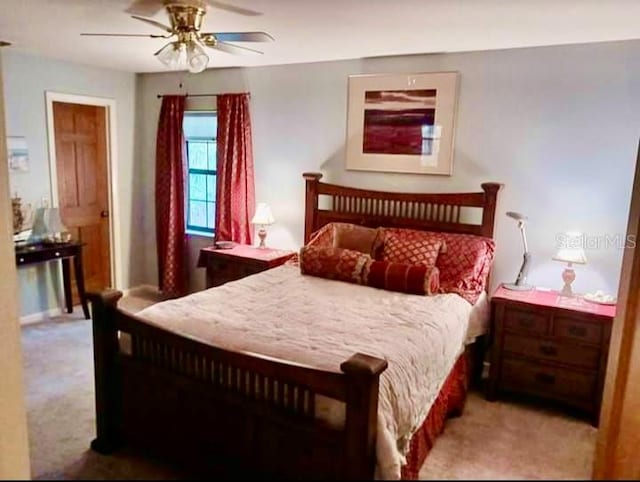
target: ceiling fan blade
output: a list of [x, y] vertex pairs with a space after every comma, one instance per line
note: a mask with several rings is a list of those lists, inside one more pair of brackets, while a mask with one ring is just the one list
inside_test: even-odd
[[218, 41], [211, 45], [206, 45], [209, 47], [223, 51], [231, 54], [246, 55], [259, 54], [263, 54], [263, 52], [245, 47], [235, 45], [223, 42]]
[[163, 2], [160, 0], [134, 0], [131, 4], [125, 11], [126, 13], [148, 17], [153, 16], [164, 8]]
[[121, 37], [136, 37], [159, 38], [168, 38], [168, 36], [161, 35], [147, 34], [128, 34], [106, 33], [81, 33], [80, 36], [98, 36]]
[[263, 15], [262, 12], [258, 12], [253, 10], [248, 9], [231, 5], [226, 3], [214, 0], [207, 0], [207, 3], [212, 7], [243, 15], [250, 16], [258, 16]]
[[236, 42], [269, 42], [275, 40], [271, 35], [265, 32], [216, 32], [212, 33], [205, 33], [200, 35], [206, 36], [207, 35], [211, 35], [215, 36], [217, 40], [221, 41]]
[[173, 29], [172, 28], [154, 20], [147, 18], [135, 15], [132, 15], [132, 18], [142, 21], [161, 29], [169, 33], [173, 33]]

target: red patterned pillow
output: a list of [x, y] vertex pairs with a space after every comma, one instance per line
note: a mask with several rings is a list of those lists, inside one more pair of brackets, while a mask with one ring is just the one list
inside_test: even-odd
[[371, 261], [371, 257], [358, 251], [322, 246], [312, 246], [308, 245], [301, 248], [299, 259], [301, 273], [325, 278], [362, 284], [362, 272], [365, 265]]
[[383, 261], [414, 265], [423, 265], [429, 267], [435, 267], [440, 252], [445, 250], [446, 246], [442, 237], [439, 233], [409, 230], [385, 230], [384, 239], [381, 257]]
[[354, 224], [346, 223], [332, 223], [334, 227], [333, 245], [337, 248], [347, 249], [359, 251], [367, 254], [371, 254], [374, 243], [378, 235], [378, 229], [370, 228]]
[[349, 223], [333, 222], [327, 224], [312, 234], [306, 246], [313, 246], [332, 247], [358, 251], [367, 254], [371, 254], [374, 243], [378, 235], [378, 229], [371, 228]]
[[332, 223], [329, 223], [312, 233], [308, 242], [307, 246], [329, 247], [333, 246], [334, 240], [334, 229]]
[[302, 274], [315, 276], [358, 284], [362, 284], [391, 291], [396, 291], [413, 294], [425, 295], [432, 295], [439, 293], [439, 270], [435, 267], [429, 267], [422, 265], [411, 265], [381, 261], [375, 261], [368, 255], [357, 251], [338, 248], [311, 246], [307, 245], [300, 250], [299, 262]]
[[440, 292], [450, 292], [457, 293], [471, 303], [474, 304], [486, 286], [487, 278], [493, 262], [495, 251], [495, 244], [492, 238], [465, 234], [442, 233], [447, 247], [446, 252], [442, 252], [438, 258], [436, 265], [440, 271]]
[[371, 261], [365, 268], [363, 272], [363, 284], [370, 286], [387, 290], [422, 295], [433, 295], [439, 293], [439, 273], [438, 268], [432, 266], [403, 264], [383, 261]]

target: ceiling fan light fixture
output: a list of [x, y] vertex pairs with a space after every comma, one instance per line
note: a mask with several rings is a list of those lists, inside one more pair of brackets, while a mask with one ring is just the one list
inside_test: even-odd
[[209, 58], [202, 47], [197, 42], [193, 41], [187, 46], [187, 63], [189, 72], [194, 73], [199, 73], [205, 70], [208, 64]]
[[180, 69], [181, 65], [181, 59], [185, 50], [185, 46], [183, 43], [176, 41], [168, 44], [159, 51], [156, 55], [159, 60], [167, 67], [172, 70], [176, 70]]

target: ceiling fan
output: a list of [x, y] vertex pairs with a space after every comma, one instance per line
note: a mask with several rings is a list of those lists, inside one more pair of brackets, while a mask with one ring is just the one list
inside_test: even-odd
[[[246, 47], [232, 44], [226, 42], [268, 42], [274, 40], [272, 36], [264, 32], [201, 32], [204, 17], [207, 11], [207, 5], [245, 15], [260, 15], [259, 12], [233, 6], [213, 0], [137, 0], [127, 9], [127, 13], [135, 13], [132, 18], [152, 25], [162, 30], [164, 34], [128, 34], [106, 33], [81, 33], [85, 36], [109, 36], [163, 38], [172, 40], [154, 54], [163, 64], [174, 70], [186, 68], [193, 73], [201, 72], [207, 67], [209, 58], [202, 47], [207, 47], [233, 54], [263, 54], [260, 51]], [[152, 15], [165, 8], [170, 20], [170, 26], [139, 14]]]

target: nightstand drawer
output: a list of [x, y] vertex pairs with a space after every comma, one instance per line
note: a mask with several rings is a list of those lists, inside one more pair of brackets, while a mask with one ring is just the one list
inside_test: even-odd
[[210, 268], [213, 272], [217, 278], [228, 278], [230, 279], [235, 277], [236, 268], [236, 264], [225, 260], [220, 260], [216, 259], [210, 261]]
[[584, 322], [567, 317], [556, 316], [554, 320], [554, 335], [558, 337], [589, 343], [600, 344], [602, 339], [602, 324], [596, 323]]
[[242, 261], [220, 258], [209, 260], [208, 268], [211, 276], [211, 286], [217, 286], [255, 274], [268, 269], [267, 265], [247, 263]]
[[590, 403], [595, 393], [597, 376], [593, 373], [554, 367], [537, 363], [531, 363], [523, 360], [512, 358], [504, 358], [502, 366], [502, 385], [503, 389], [526, 392], [536, 395], [574, 401], [579, 400]]
[[522, 310], [506, 306], [504, 316], [504, 325], [505, 331], [520, 333], [540, 335], [546, 335], [549, 330], [550, 317], [545, 314]]
[[209, 288], [240, 279], [280, 266], [295, 255], [295, 251], [280, 250], [268, 248], [258, 248], [248, 245], [236, 244], [228, 249], [202, 248], [198, 259], [197, 267], [206, 267], [206, 287]]
[[580, 367], [597, 369], [600, 361], [600, 350], [596, 348], [558, 343], [556, 342], [533, 338], [527, 338], [509, 334], [505, 334], [504, 343], [504, 351], [509, 353], [516, 354], [541, 360], [550, 361], [578, 366]]

